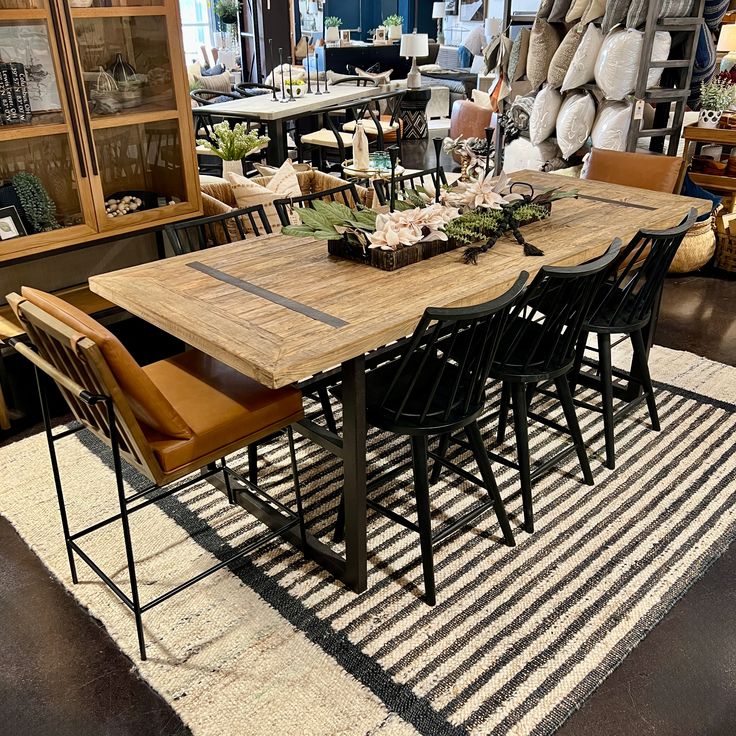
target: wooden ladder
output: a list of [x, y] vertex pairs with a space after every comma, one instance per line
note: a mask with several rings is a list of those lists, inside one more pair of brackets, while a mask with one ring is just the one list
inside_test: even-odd
[[[650, 138], [650, 151], [664, 152], [665, 138], [669, 137], [666, 154], [673, 156], [677, 154], [687, 100], [689, 96], [693, 70], [700, 32], [703, 22], [704, 0], [695, 0], [690, 16], [658, 19], [663, 0], [652, 0], [649, 5], [643, 40], [639, 70], [634, 94], [635, 98], [627, 140], [627, 151], [635, 151], [640, 138]], [[655, 34], [659, 31], [669, 31], [672, 37], [671, 49], [680, 49], [680, 57], [663, 61], [653, 61], [652, 56]], [[669, 86], [647, 90], [647, 79], [651, 69], [664, 69], [663, 78]], [[653, 128], [643, 128], [643, 107], [646, 102], [656, 103]], [[673, 112], [671, 125], [668, 119]]]

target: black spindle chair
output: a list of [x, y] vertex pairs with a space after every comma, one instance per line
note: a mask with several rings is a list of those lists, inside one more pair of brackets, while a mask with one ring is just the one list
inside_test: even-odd
[[[522, 292], [528, 273], [522, 272], [514, 285], [504, 295], [481, 305], [459, 308], [427, 308], [412, 336], [393, 359], [366, 373], [367, 420], [370, 424], [382, 430], [411, 438], [414, 485], [418, 524], [370, 498], [367, 502], [369, 506], [420, 536], [426, 602], [433, 606], [436, 600], [433, 559], [433, 547], [490, 509], [494, 509], [506, 543], [513, 547], [514, 538], [483, 442], [477, 420], [485, 408], [485, 384], [512, 306]], [[485, 489], [489, 499], [477, 503], [457, 518], [432, 532], [428, 468], [429, 456]], [[429, 437], [446, 435], [463, 429], [482, 478], [471, 475], [464, 469], [428, 450]], [[380, 475], [369, 483], [368, 490], [374, 490], [406, 467], [400, 466]], [[341, 508], [338, 521], [338, 532], [342, 530], [344, 515]], [[342, 389], [338, 386], [332, 390], [339, 398]]]
[[218, 245], [244, 240], [249, 237], [258, 237], [272, 232], [266, 213], [262, 205], [256, 205], [251, 207], [234, 210], [230, 212], [167, 225], [164, 229], [175, 255], [194, 252]]
[[[567, 377], [574, 364], [578, 339], [606, 270], [619, 253], [620, 241], [615, 238], [605, 255], [587, 264], [574, 267], [543, 266], [514, 309], [506, 327], [490, 375], [502, 381], [501, 400], [497, 437], [499, 445], [503, 442], [509, 408], [512, 404], [518, 463], [489, 450], [488, 455], [496, 461], [519, 470], [525, 529], [530, 533], [534, 530], [531, 484], [575, 449], [586, 484], [593, 485], [593, 478], [578, 422]], [[530, 418], [572, 437], [573, 447], [565, 447], [549, 456], [532, 471], [528, 435], [528, 422]], [[529, 410], [529, 403], [533, 391], [541, 381], [554, 383], [563, 411], [567, 427]], [[452, 439], [447, 435], [441, 439], [438, 455], [443, 458]], [[441, 467], [435, 464], [432, 479], [437, 480]]]
[[353, 182], [346, 182], [330, 189], [294, 197], [278, 199], [273, 202], [275, 209], [283, 226], [290, 224], [289, 211], [294, 207], [312, 207], [314, 201], [339, 202], [351, 208], [356, 208], [360, 203], [360, 198]]
[[[397, 199], [402, 199], [402, 193], [405, 193], [407, 189], [411, 190], [415, 190], [419, 187], [426, 188], [429, 184], [436, 192], [438, 185], [436, 180], [439, 175], [439, 186], [447, 185], [446, 173], [442, 167], [435, 168], [412, 172], [394, 177]], [[389, 182], [379, 179], [375, 179], [373, 185], [376, 193], [376, 197], [380, 205], [387, 205], [390, 197], [390, 186]]]
[[[491, 376], [503, 382], [497, 440], [503, 442], [509, 405], [512, 405], [525, 528], [530, 533], [534, 531], [531, 483], [545, 473], [570, 452], [568, 447], [549, 456], [532, 472], [528, 435], [528, 422], [530, 418], [571, 436], [585, 482], [592, 486], [593, 478], [567, 378], [574, 365], [577, 343], [584, 323], [607, 269], [619, 252], [621, 241], [615, 238], [604, 256], [589, 263], [574, 267], [559, 267], [543, 266], [516, 307], [503, 336], [502, 342], [491, 370]], [[527, 396], [539, 382], [553, 382], [562, 406], [567, 427], [530, 411]], [[508, 460], [494, 453], [488, 454], [501, 463], [509, 464]]]
[[[611, 469], [615, 468], [615, 447], [614, 426], [616, 422], [646, 400], [653, 429], [658, 432], [660, 428], [653, 388], [649, 372], [645, 333], [647, 329], [651, 330], [652, 316], [656, 310], [667, 271], [685, 235], [697, 220], [697, 210], [693, 208], [681, 224], [674, 228], [665, 230], [641, 230], [610, 265], [605, 279], [598, 292], [590, 315], [584, 324], [579, 342], [571, 383], [573, 390], [578, 383], [601, 390], [602, 406], [589, 405], [603, 414], [606, 460], [606, 466]], [[611, 334], [623, 334], [631, 340], [634, 358], [631, 372], [612, 368], [611, 353]], [[597, 334], [598, 361], [585, 360], [586, 345], [589, 333]], [[614, 385], [614, 375], [636, 385], [638, 389], [632, 398], [630, 388]], [[597, 377], [580, 370], [584, 361], [597, 369]], [[625, 404], [614, 415], [613, 398], [625, 400]]]

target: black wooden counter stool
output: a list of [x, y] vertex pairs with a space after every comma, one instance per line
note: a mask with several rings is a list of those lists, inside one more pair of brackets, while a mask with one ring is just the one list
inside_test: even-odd
[[[533, 533], [532, 483], [575, 449], [586, 484], [593, 485], [593, 479], [566, 376], [573, 368], [578, 338], [607, 269], [619, 253], [620, 241], [615, 239], [605, 255], [587, 264], [574, 267], [559, 267], [543, 266], [514, 309], [504, 332], [489, 376], [503, 381], [502, 395], [497, 442], [503, 441], [509, 404], [512, 403], [518, 463], [489, 451], [490, 458], [519, 470], [525, 530]], [[572, 436], [573, 448], [566, 447], [550, 455], [532, 470], [529, 447], [528, 428], [529, 418]], [[529, 410], [527, 393], [541, 382], [553, 382], [562, 406], [567, 427]], [[440, 453], [444, 453], [448, 440], [444, 438]]]
[[[420, 535], [426, 601], [430, 606], [436, 602], [432, 548], [491, 508], [495, 510], [506, 544], [513, 546], [515, 542], [476, 420], [485, 409], [485, 388], [489, 371], [511, 308], [522, 291], [528, 273], [522, 272], [513, 287], [503, 295], [487, 303], [467, 308], [427, 308], [413, 334], [396, 357], [368, 372], [366, 376], [367, 422], [379, 429], [411, 438], [412, 458], [410, 462], [381, 474], [367, 485], [369, 493], [412, 465], [418, 524], [369, 498], [368, 505], [394, 521]], [[489, 498], [474, 505], [460, 516], [432, 533], [428, 466], [429, 455], [485, 489]], [[483, 478], [476, 478], [464, 469], [428, 451], [428, 438], [442, 435], [463, 430]], [[332, 390], [341, 397], [341, 386]], [[440, 342], [446, 347], [442, 350], [436, 349]], [[461, 349], [453, 353], [454, 345]]]
[[[660, 428], [653, 388], [648, 367], [648, 353], [644, 334], [647, 329], [651, 329], [652, 315], [658, 303], [667, 271], [685, 235], [697, 220], [697, 211], [693, 208], [679, 226], [666, 230], [641, 230], [608, 267], [607, 275], [596, 296], [591, 313], [584, 325], [580, 336], [574, 369], [570, 381], [573, 392], [576, 385], [580, 384], [601, 390], [602, 406], [585, 405], [603, 414], [606, 458], [606, 467], [615, 469], [615, 423], [646, 400], [653, 429], [658, 432]], [[631, 339], [633, 351], [632, 372], [612, 368], [611, 351], [611, 334], [622, 334]], [[584, 356], [589, 332], [597, 335], [598, 360], [585, 360]], [[614, 385], [614, 376], [636, 384], [638, 390], [632, 395], [629, 387]], [[597, 369], [597, 376], [581, 370], [583, 362]], [[613, 398], [623, 399], [626, 403], [614, 413]]]

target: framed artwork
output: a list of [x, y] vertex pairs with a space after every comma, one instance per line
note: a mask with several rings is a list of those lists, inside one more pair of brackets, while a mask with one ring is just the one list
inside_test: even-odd
[[0, 241], [23, 236], [27, 234], [15, 206], [10, 205], [8, 206], [0, 207]]
[[484, 21], [486, 13], [486, 0], [459, 0], [460, 4], [460, 20], [469, 22], [472, 21]]
[[445, 15], [458, 15], [458, 2], [461, 0], [445, 0]]
[[53, 61], [46, 26], [40, 23], [32, 25], [16, 25], [12, 24], [0, 26], [0, 62], [16, 62], [24, 64], [31, 112], [54, 111], [61, 109], [61, 105]]
[[384, 42], [386, 39], [386, 30], [384, 27], [376, 28], [374, 35], [374, 42]]
[[349, 44], [351, 41], [350, 30], [340, 30], [340, 42]]

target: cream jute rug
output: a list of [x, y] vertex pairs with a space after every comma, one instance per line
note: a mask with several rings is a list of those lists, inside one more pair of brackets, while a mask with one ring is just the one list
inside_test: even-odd
[[[583, 486], [573, 457], [535, 486], [536, 532], [530, 536], [519, 530], [520, 500], [509, 502], [518, 547], [502, 547], [494, 517], [484, 516], [475, 528], [451, 538], [436, 551], [438, 606], [429, 609], [422, 601], [418, 538], [380, 516], [369, 517], [369, 592], [356, 597], [284, 543], [269, 546], [235, 571], [224, 570], [144, 616], [150, 660], [139, 663], [132, 618], [110, 591], [80, 562], [80, 584], [71, 586], [44, 439], [40, 434], [0, 448], [0, 509], [52, 572], [107, 630], [140, 671], [197, 735], [244, 734], [251, 736], [369, 734], [385, 736], [461, 734], [550, 734], [573, 712], [731, 542], [736, 528], [733, 438], [736, 427], [736, 369], [658, 347], [651, 359], [663, 431], [651, 432], [642, 408], [618, 428], [618, 469], [612, 473], [602, 466], [599, 415], [578, 412], [591, 448], [595, 487]], [[132, 518], [144, 602], [211, 563], [262, 528], [201, 485]], [[87, 434], [81, 434], [60, 444], [62, 471], [75, 527], [108, 513], [115, 503], [109, 460]], [[333, 520], [340, 480], [340, 466], [315, 447], [302, 442], [299, 449], [311, 528], [326, 535]], [[436, 518], [455, 515], [479, 497], [479, 490], [445, 471], [431, 493]], [[260, 468], [269, 490], [292, 501], [285, 442], [267, 447]], [[125, 581], [121, 535], [115, 528], [99, 533], [87, 547], [117, 581]], [[375, 434], [370, 437], [370, 468], [375, 471], [407, 454], [406, 442]], [[406, 475], [378, 493], [384, 502], [403, 508], [411, 485]], [[545, 455], [558, 440], [549, 429], [533, 430], [535, 452]], [[517, 487], [514, 472], [497, 466], [497, 477], [506, 497]], [[484, 425], [490, 443], [495, 422]], [[131, 491], [142, 480], [130, 473]]]

